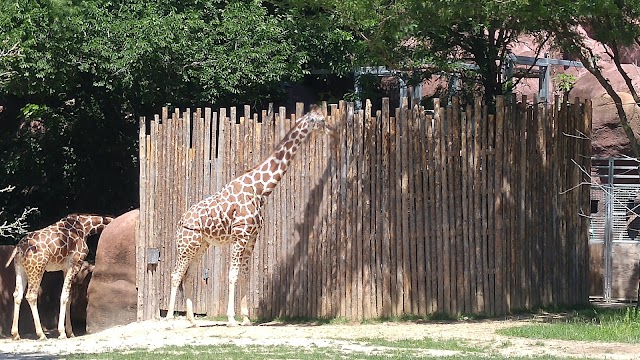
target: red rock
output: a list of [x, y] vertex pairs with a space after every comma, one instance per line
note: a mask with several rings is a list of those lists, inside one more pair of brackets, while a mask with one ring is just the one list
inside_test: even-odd
[[88, 288], [87, 325], [87, 332], [96, 332], [110, 327], [136, 322], [137, 310], [136, 265], [136, 245], [135, 231], [139, 217], [139, 210], [136, 209], [122, 215], [113, 220], [102, 233], [97, 247], [95, 268]]
[[[577, 97], [582, 99], [591, 98], [593, 107], [592, 144], [593, 156], [602, 157], [620, 157], [625, 155], [632, 156], [627, 136], [621, 126], [616, 108], [611, 98], [593, 75], [586, 73], [579, 78], [570, 93], [570, 99]], [[603, 76], [608, 79], [613, 88], [620, 96], [628, 118], [630, 125], [636, 134], [636, 138], [639, 138], [640, 124], [640, 108], [635, 103], [626, 84], [614, 64], [604, 63], [602, 71]], [[635, 87], [640, 90], [640, 68], [630, 64], [623, 64], [623, 68], [631, 78]]]

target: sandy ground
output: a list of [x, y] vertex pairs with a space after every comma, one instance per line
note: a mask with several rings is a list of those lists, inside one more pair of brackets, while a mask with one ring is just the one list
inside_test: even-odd
[[[372, 352], [380, 350], [357, 341], [366, 338], [383, 338], [388, 340], [429, 338], [434, 339], [457, 339], [464, 343], [506, 355], [530, 356], [547, 354], [556, 356], [587, 357], [595, 359], [640, 359], [640, 345], [609, 343], [525, 339], [496, 335], [497, 329], [525, 324], [533, 319], [486, 320], [445, 323], [430, 322], [424, 323], [388, 323], [357, 325], [325, 325], [303, 324], [289, 325], [272, 323], [243, 327], [227, 327], [221, 322], [199, 320], [200, 327], [192, 329], [184, 318], [169, 321], [152, 320], [116, 327], [97, 333], [64, 340], [52, 338], [43, 341], [29, 340], [14, 341], [6, 338], [0, 339], [0, 359], [57, 359], [71, 353], [95, 353], [120, 349], [153, 349], [169, 345], [205, 345], [226, 344], [249, 345], [277, 345], [331, 347], [347, 351]], [[457, 352], [429, 350], [424, 354], [435, 355], [455, 355]]]

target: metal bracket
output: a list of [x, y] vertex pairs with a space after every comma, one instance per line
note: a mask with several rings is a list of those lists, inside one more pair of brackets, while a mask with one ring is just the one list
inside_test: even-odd
[[152, 265], [156, 265], [159, 263], [160, 259], [160, 249], [158, 248], [147, 248], [147, 264]]

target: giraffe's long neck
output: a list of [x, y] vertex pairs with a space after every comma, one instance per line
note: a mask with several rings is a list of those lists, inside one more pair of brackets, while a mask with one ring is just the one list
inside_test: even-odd
[[71, 226], [84, 233], [84, 236], [88, 236], [96, 234], [102, 231], [113, 219], [113, 218], [105, 216], [85, 215], [77, 215], [70, 215], [65, 219]]
[[300, 146], [304, 142], [311, 132], [311, 123], [302, 118], [285, 136], [277, 146], [274, 152], [265, 160], [248, 173], [246, 174], [253, 178], [256, 194], [264, 196], [270, 195], [282, 178], [289, 166]]
[[90, 219], [90, 228], [88, 232], [88, 235], [93, 235], [98, 233], [102, 231], [113, 219], [114, 218], [103, 216], [91, 216]]

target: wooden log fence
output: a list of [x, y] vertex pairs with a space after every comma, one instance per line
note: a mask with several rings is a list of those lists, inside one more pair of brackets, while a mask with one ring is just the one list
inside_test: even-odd
[[[383, 99], [381, 109], [373, 114], [368, 100], [363, 110], [355, 111], [352, 103], [323, 104], [329, 122], [337, 127], [340, 136], [334, 138], [315, 133], [302, 148], [280, 184], [266, 202], [265, 221], [252, 259], [250, 280], [240, 287], [249, 296], [251, 318], [304, 317], [363, 319], [438, 313], [502, 315], [514, 310], [545, 305], [574, 305], [588, 302], [588, 220], [589, 186], [580, 186], [590, 165], [591, 102], [587, 101], [553, 107], [527, 105], [526, 96], [517, 103], [515, 98], [498, 98], [493, 111], [478, 100], [463, 107], [455, 97], [447, 107], [436, 101], [432, 115], [403, 99], [401, 109], [389, 109], [389, 99]], [[175, 235], [178, 218], [188, 207], [265, 158], [297, 118], [303, 115], [304, 105], [298, 104], [295, 114], [287, 115], [283, 107], [252, 114], [249, 107], [228, 109], [164, 110], [152, 119], [140, 118], [140, 217], [137, 242], [138, 319], [157, 317], [168, 304], [170, 276], [176, 256]], [[196, 313], [215, 316], [224, 314], [227, 300], [229, 248], [210, 248], [200, 262], [191, 266], [178, 295], [177, 310], [185, 310], [183, 291], [191, 292]]]

